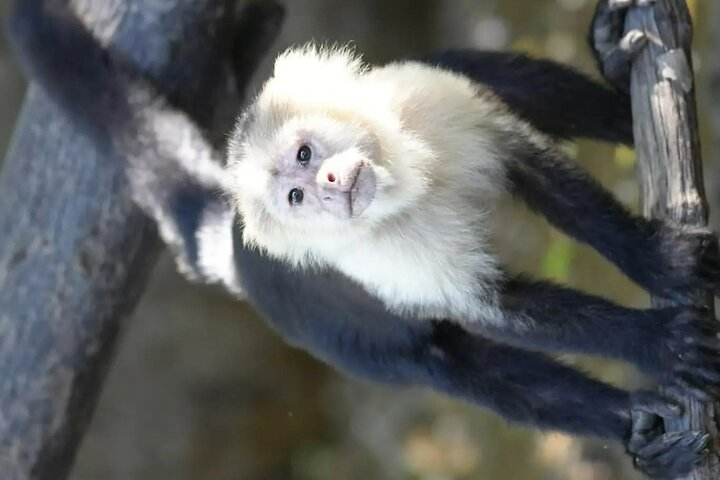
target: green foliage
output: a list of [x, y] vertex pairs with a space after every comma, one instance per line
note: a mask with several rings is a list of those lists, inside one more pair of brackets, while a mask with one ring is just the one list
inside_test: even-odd
[[541, 266], [541, 271], [544, 277], [560, 282], [567, 282], [572, 264], [576, 253], [576, 248], [568, 237], [552, 232], [552, 237], [549, 245], [542, 259]]

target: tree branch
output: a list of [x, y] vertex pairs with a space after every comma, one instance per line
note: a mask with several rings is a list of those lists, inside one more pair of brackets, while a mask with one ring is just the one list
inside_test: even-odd
[[[690, 228], [707, 226], [707, 206], [704, 189], [690, 50], [692, 35], [691, 20], [684, 0], [658, 0], [654, 1], [640, 1], [638, 6], [631, 7], [626, 16], [625, 32], [643, 31], [648, 42], [635, 59], [631, 71], [631, 89], [635, 145], [637, 150], [642, 209], [645, 215], [670, 220]], [[718, 439], [718, 406], [701, 404], [688, 397], [684, 400], [687, 410], [686, 415], [680, 420], [667, 422], [667, 430], [699, 430], [709, 432], [713, 438]], [[708, 480], [720, 478], [720, 466], [716, 455], [709, 455], [708, 460], [687, 478]], [[712, 309], [712, 296], [707, 292], [698, 292], [697, 305]], [[658, 299], [653, 299], [653, 305], [669, 304]]]
[[[132, 200], [126, 174], [135, 182], [156, 182], [151, 164], [173, 160], [190, 168], [194, 158], [206, 161], [215, 154], [201, 133], [229, 129], [227, 111], [236, 111], [239, 101], [234, 85], [242, 90], [250, 75], [246, 70], [235, 85], [229, 79], [226, 54], [243, 53], [249, 60], [258, 58], [278, 29], [277, 8], [266, 1], [243, 21], [259, 33], [239, 37], [246, 43], [235, 46], [237, 13], [232, 0], [203, 0], [95, 2], [84, 0], [17, 0], [11, 28], [13, 39], [32, 81], [0, 179], [0, 349], [0, 477], [4, 480], [63, 480], [70, 469], [79, 442], [87, 426], [121, 327], [141, 294], [160, 247], [153, 223]], [[178, 174], [172, 186], [183, 183], [183, 176]]]

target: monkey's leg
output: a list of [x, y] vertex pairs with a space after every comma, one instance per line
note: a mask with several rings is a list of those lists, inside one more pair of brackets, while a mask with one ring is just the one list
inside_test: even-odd
[[621, 440], [634, 458], [636, 466], [646, 474], [658, 478], [676, 478], [681, 472], [689, 470], [701, 457], [708, 436], [691, 432], [663, 434], [658, 421], [660, 416], [673, 415], [667, 403], [655, 395], [642, 392], [629, 393], [592, 379], [542, 355], [499, 344], [480, 338], [471, 338], [457, 326], [442, 322], [436, 328], [426, 352], [416, 360], [427, 364], [433, 386], [440, 391], [489, 407], [511, 420], [543, 428], [560, 429], [578, 434], [600, 435]]
[[559, 429], [573, 433], [619, 438], [627, 437], [629, 430], [630, 397], [628, 393], [611, 387], [540, 354], [493, 342], [482, 337], [467, 335], [461, 328], [448, 323], [439, 323], [427, 340], [428, 346], [419, 351], [418, 361], [427, 364], [432, 385], [440, 391], [489, 407], [511, 420], [544, 428]]
[[567, 138], [572, 137], [588, 137], [615, 143], [632, 144], [632, 119], [628, 95], [610, 89], [567, 67], [551, 61], [533, 59], [519, 53], [503, 52], [489, 52], [470, 50], [447, 50], [425, 57], [422, 61], [462, 74], [473, 80], [486, 86], [502, 99], [515, 113], [532, 124], [537, 129], [551, 136]]
[[416, 384], [429, 386], [440, 392], [492, 409], [510, 420], [544, 428], [558, 429], [580, 434], [601, 436], [621, 440], [636, 459], [636, 464], [648, 474], [679, 475], [689, 470], [701, 457], [707, 437], [694, 432], [662, 434], [658, 417], [675, 415], [673, 405], [652, 394], [626, 392], [590, 378], [543, 355], [502, 344], [474, 335], [451, 323], [408, 320], [389, 314], [383, 305], [345, 277], [332, 271], [299, 271], [244, 247], [240, 229], [235, 228], [236, 261], [242, 278], [251, 280], [243, 286], [250, 300], [263, 316], [288, 342], [305, 349], [341, 370], [375, 381], [396, 385]]
[[674, 307], [655, 309], [632, 309], [616, 305], [607, 300], [547, 282], [515, 278], [507, 280], [501, 288], [501, 306], [506, 320], [502, 326], [492, 325], [482, 326], [480, 331], [494, 338], [531, 349], [599, 355], [631, 362], [676, 390], [689, 390], [706, 401], [711, 395], [720, 396], [720, 343], [716, 336], [718, 329], [713, 318], [706, 311]]
[[510, 191], [525, 202], [529, 208], [545, 216], [549, 222], [569, 235], [592, 246], [617, 266], [630, 278], [655, 295], [687, 302], [696, 289], [719, 290], [720, 284], [720, 252], [716, 236], [708, 230], [683, 228], [663, 221], [648, 219], [632, 214], [596, 181], [567, 158], [548, 140], [529, 133], [510, 132], [503, 134], [500, 140], [507, 150], [507, 172]]

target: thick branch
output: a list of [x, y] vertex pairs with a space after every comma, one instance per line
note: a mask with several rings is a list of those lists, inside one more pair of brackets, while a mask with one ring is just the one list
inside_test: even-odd
[[[631, 88], [635, 144], [637, 149], [642, 208], [646, 215], [670, 220], [689, 227], [705, 227], [707, 223], [707, 207], [704, 190], [690, 51], [691, 37], [691, 22], [684, 0], [657, 0], [630, 9], [626, 19], [626, 31], [638, 30], [646, 34], [649, 41], [633, 63], [631, 75]], [[714, 438], [718, 438], [718, 406], [704, 405], [686, 398], [687, 414], [680, 420], [667, 423], [668, 430], [699, 430], [709, 432]], [[710, 455], [709, 460], [688, 477], [696, 480], [720, 478], [720, 466], [715, 455]], [[712, 309], [711, 296], [706, 292], [698, 292], [698, 304]], [[661, 304], [660, 299], [653, 299], [653, 304]]]
[[[230, 90], [225, 58], [237, 17], [232, 0], [177, 0], [169, 3], [143, 0], [100, 2], [85, 0], [17, 0], [13, 33], [32, 82], [0, 180], [0, 347], [0, 479], [65, 479], [91, 414], [121, 326], [138, 299], [160, 248], [153, 224], [132, 201], [125, 173], [130, 165], [137, 181], [156, 182], [151, 172], [143, 178], [142, 165], [173, 159], [187, 166], [195, 158], [206, 160], [214, 153], [189, 117], [172, 109], [177, 106], [194, 117], [205, 130], [228, 127], [217, 113], [220, 107], [237, 107], [237, 96]], [[267, 38], [246, 37], [246, 58], [257, 58], [267, 45]], [[249, 25], [263, 25], [263, 18], [256, 17]], [[105, 55], [103, 46], [109, 46], [113, 56]]]

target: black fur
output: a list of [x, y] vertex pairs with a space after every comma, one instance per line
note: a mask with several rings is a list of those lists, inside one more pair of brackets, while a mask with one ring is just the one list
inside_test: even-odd
[[540, 354], [501, 344], [467, 332], [452, 323], [405, 319], [389, 314], [381, 303], [347, 278], [333, 271], [301, 272], [243, 246], [239, 226], [235, 231], [238, 268], [248, 280], [243, 287], [265, 319], [290, 342], [350, 374], [387, 383], [428, 385], [442, 392], [494, 409], [510, 419], [544, 428], [557, 428], [581, 434], [623, 438], [630, 434], [630, 398], [628, 393], [591, 379]]
[[[674, 478], [687, 473], [702, 456], [709, 437], [696, 432], [663, 433], [660, 418], [678, 416], [682, 409], [668, 400], [648, 392], [627, 392], [590, 378], [541, 354], [494, 341], [477, 334], [471, 335], [458, 325], [446, 321], [432, 322], [401, 318], [388, 313], [380, 302], [341, 274], [331, 271], [300, 272], [243, 246], [241, 229], [234, 229], [237, 267], [247, 281], [243, 288], [265, 319], [290, 343], [306, 350], [322, 360], [349, 374], [393, 385], [424, 385], [446, 394], [492, 409], [510, 420], [539, 428], [558, 429], [578, 434], [620, 439], [642, 470], [658, 478]], [[537, 338], [532, 347], [568, 350], [568, 341]], [[526, 310], [541, 307], [531, 299], [525, 305]], [[520, 316], [521, 306], [516, 304], [507, 308]], [[638, 333], [639, 337], [652, 336], [653, 329]], [[509, 332], [502, 332], [503, 341], [509, 340]], [[576, 300], [575, 308], [583, 308], [582, 303]], [[550, 336], [551, 330], [542, 329], [545, 335]], [[591, 334], [592, 325], [585, 333]]]
[[633, 280], [654, 294], [680, 301], [694, 300], [693, 295], [696, 289], [717, 290], [720, 277], [720, 256], [716, 236], [707, 230], [683, 228], [632, 214], [595, 180], [561, 154], [559, 150], [542, 138], [534, 138], [518, 131], [501, 134], [503, 148], [507, 156], [508, 178], [512, 192], [526, 203], [528, 207], [546, 217], [548, 221], [571, 236], [594, 247]]
[[[533, 328], [470, 332], [451, 322], [402, 318], [388, 313], [379, 301], [336, 272], [297, 271], [242, 246], [240, 227], [233, 230], [236, 251], [234, 261], [250, 301], [286, 340], [350, 374], [394, 385], [421, 384], [467, 401], [488, 407], [512, 420], [535, 426], [622, 440], [640, 469], [653, 475], [672, 477], [686, 473], [700, 457], [708, 438], [695, 432], [663, 433], [659, 419], [681, 413], [673, 403], [648, 392], [627, 392], [595, 380], [530, 349], [580, 351], [629, 360], [671, 384], [713, 394], [718, 382], [716, 375], [716, 343], [706, 335], [715, 332], [704, 312], [670, 309], [637, 311], [615, 306], [604, 300], [545, 283], [508, 280], [501, 292], [508, 319]], [[509, 179], [514, 192], [567, 233], [594, 246], [648, 290], [669, 296], [698, 287], [717, 286], [718, 246], [709, 232], [692, 232], [634, 217], [585, 174], [530, 137], [516, 138], [510, 134], [503, 145], [509, 156]], [[461, 73], [486, 86], [539, 131], [555, 137], [583, 136], [630, 144], [632, 132], [627, 98], [559, 65], [514, 54], [465, 51], [444, 51], [425, 60]], [[105, 51], [59, 3], [27, 0], [17, 2], [12, 31], [27, 70], [78, 121], [100, 125], [127, 124], [134, 114], [127, 100], [133, 83], [118, 59]], [[200, 180], [189, 169], [162, 162], [148, 168], [148, 180], [133, 183], [141, 205], [164, 229], [183, 238], [174, 240], [175, 253], [190, 264], [198, 262], [197, 228], [205, 211], [229, 211], [230, 207], [208, 178]], [[198, 265], [191, 265], [201, 278], [218, 278]], [[140, 144], [127, 133], [131, 151]]]
[[[623, 441], [641, 469], [654, 475], [671, 477], [687, 472], [699, 459], [708, 438], [695, 432], [662, 434], [657, 414], [668, 414], [672, 404], [657, 398], [648, 403], [646, 394], [629, 394], [589, 378], [542, 355], [491, 341], [487, 337], [535, 349], [592, 353], [631, 361], [677, 389], [689, 389], [704, 400], [719, 392], [717, 341], [707, 335], [716, 331], [705, 312], [678, 309], [630, 310], [591, 296], [545, 284], [506, 283], [503, 293], [509, 328], [468, 332], [448, 322], [431, 323], [395, 317], [351, 282], [335, 272], [297, 272], [243, 248], [237, 240], [237, 262], [249, 296], [268, 321], [290, 341], [348, 372], [379, 381], [420, 384], [492, 408], [506, 418], [544, 428], [556, 428], [576, 433], [615, 437]], [[687, 300], [693, 289], [718, 286], [718, 255], [713, 235], [704, 231], [693, 232], [633, 216], [593, 179], [562, 157], [549, 139], [518, 129], [499, 142], [508, 157], [508, 177], [512, 191], [565, 232], [595, 247], [641, 285], [658, 294]], [[560, 66], [515, 55], [452, 50], [429, 58], [431, 62], [464, 73], [494, 91], [502, 100], [540, 132], [559, 137], [575, 135], [631, 143], [630, 114], [626, 98]], [[633, 422], [629, 413], [640, 411], [653, 421]], [[530, 331], [513, 327], [522, 325], [534, 325]]]
[[420, 60], [464, 75], [488, 87], [510, 107], [512, 111], [532, 124], [535, 128], [551, 136], [566, 138], [575, 137], [586, 137], [616, 143], [632, 144], [633, 133], [629, 96], [604, 87], [568, 67], [546, 60], [531, 59], [526, 55], [515, 52], [488, 52], [465, 49], [461, 50], [446, 50], [424, 57]]
[[702, 400], [709, 400], [708, 392], [718, 395], [720, 387], [720, 342], [714, 337], [718, 332], [715, 319], [706, 310], [671, 307], [652, 309], [632, 309], [616, 305], [607, 300], [543, 281], [534, 281], [521, 278], [507, 279], [501, 290], [502, 306], [509, 319], [506, 328], [485, 327], [483, 333], [525, 348], [563, 352], [594, 354], [630, 362], [678, 391], [688, 389]]

